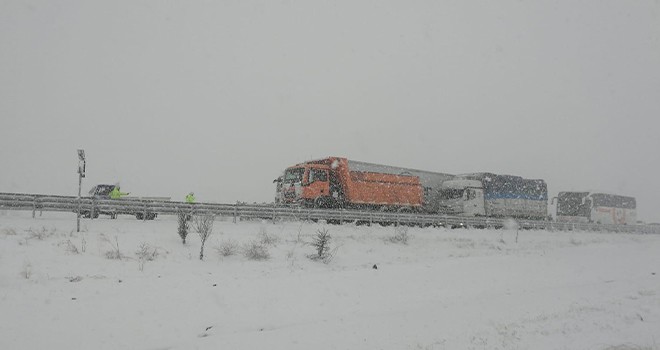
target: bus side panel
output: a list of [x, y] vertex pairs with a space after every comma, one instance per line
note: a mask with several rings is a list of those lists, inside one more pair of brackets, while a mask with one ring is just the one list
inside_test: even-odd
[[627, 224], [631, 225], [636, 224], [637, 219], [636, 210], [634, 209], [621, 208], [605, 207], [596, 207], [591, 209], [591, 221], [596, 223], [605, 224], [617, 224], [622, 225]]
[[575, 216], [560, 215], [556, 216], [556, 222], [576, 223], [588, 223], [590, 219], [585, 216]]

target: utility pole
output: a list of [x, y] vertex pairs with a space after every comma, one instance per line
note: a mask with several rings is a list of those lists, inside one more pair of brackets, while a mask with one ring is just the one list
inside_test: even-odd
[[79, 159], [78, 169], [79, 179], [78, 200], [77, 223], [77, 232], [80, 232], [80, 227], [81, 207], [81, 188], [82, 180], [85, 176], [85, 168], [86, 166], [85, 153], [83, 149], [78, 149], [77, 151]]

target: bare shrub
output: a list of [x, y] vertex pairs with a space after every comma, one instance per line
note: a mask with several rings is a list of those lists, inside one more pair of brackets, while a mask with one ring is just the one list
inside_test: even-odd
[[314, 239], [311, 245], [315, 248], [317, 257], [322, 258], [329, 250], [329, 244], [331, 237], [328, 230], [326, 228], [317, 230], [317, 234]]
[[259, 237], [259, 241], [265, 245], [271, 246], [275, 246], [280, 241], [278, 237], [274, 235], [269, 234], [266, 229], [262, 227], [260, 230]]
[[30, 228], [26, 230], [28, 234], [28, 238], [33, 239], [43, 240], [55, 234], [56, 230], [55, 228], [49, 229], [51, 230], [46, 229], [46, 227], [42, 227], [39, 229], [34, 229], [30, 227]]
[[203, 261], [205, 243], [212, 233], [215, 216], [210, 214], [200, 215], [194, 217], [193, 222], [194, 227], [198, 233], [201, 240], [200, 254], [199, 259]]
[[571, 237], [569, 241], [570, 244], [576, 246], [584, 245], [585, 244], [584, 242], [580, 240], [575, 238], [576, 237]]
[[292, 236], [293, 240], [291, 241], [294, 243], [290, 250], [287, 251], [285, 256], [286, 260], [289, 264], [290, 269], [294, 269], [297, 261], [296, 254], [296, 250], [299, 244], [303, 246], [307, 244], [304, 240], [304, 236], [302, 232], [303, 224], [302, 222], [298, 227], [298, 229], [294, 236]]
[[316, 235], [311, 243], [311, 244], [315, 249], [315, 254], [308, 255], [311, 260], [318, 260], [322, 261], [327, 264], [333, 259], [336, 252], [338, 248], [332, 249], [332, 251], [330, 247], [331, 235], [327, 229], [323, 228], [318, 230]]
[[142, 242], [139, 246], [137, 251], [135, 253], [138, 259], [139, 269], [141, 271], [143, 271], [145, 263], [148, 261], [153, 261], [158, 256], [158, 252], [157, 248], [151, 247], [147, 242]]
[[296, 246], [294, 246], [291, 250], [287, 251], [286, 255], [286, 259], [289, 263], [291, 268], [293, 268], [295, 264], [296, 260], [295, 254]]
[[105, 253], [107, 259], [116, 260], [120, 260], [124, 257], [123, 256], [119, 251], [113, 250], [109, 250], [111, 251], [107, 251], [106, 254]]
[[192, 221], [192, 225], [195, 231], [199, 233], [202, 232], [207, 232], [212, 230], [215, 218], [215, 216], [211, 214], [205, 214], [203, 215], [198, 215], [194, 216]]
[[188, 234], [189, 229], [189, 225], [190, 215], [186, 212], [182, 210], [177, 211], [178, 233], [181, 238], [184, 245], [186, 244], [186, 238]]
[[226, 257], [234, 255], [238, 252], [238, 247], [239, 249], [238, 243], [232, 240], [228, 240], [221, 242], [220, 246], [219, 246], [215, 248], [218, 254], [223, 257]]
[[396, 226], [395, 229], [395, 234], [387, 239], [393, 243], [402, 244], [407, 245], [410, 238], [409, 231], [409, 227], [405, 226]]
[[158, 249], [155, 247], [151, 247], [148, 243], [144, 242], [142, 242], [139, 246], [137, 251], [135, 253], [138, 258], [147, 261], [153, 261], [158, 255]]
[[335, 247], [328, 251], [328, 252], [324, 258], [322, 259], [323, 263], [328, 264], [334, 259], [336, 255], [338, 250], [339, 250], [340, 246], [335, 246]]
[[80, 251], [76, 245], [69, 239], [68, 240], [61, 242], [57, 245], [64, 246], [65, 251], [70, 254], [80, 254]]
[[304, 244], [305, 243], [303, 238], [302, 227], [303, 229], [303, 225], [302, 222], [298, 228], [297, 234], [295, 239], [295, 243], [297, 244], [300, 243]]
[[7, 236], [12, 235], [12, 236], [17, 234], [15, 230], [16, 229], [10, 228], [6, 228], [2, 230], [2, 233]]
[[243, 252], [244, 256], [250, 260], [266, 260], [270, 258], [270, 254], [266, 245], [261, 242], [257, 241], [251, 241], [243, 246]]
[[111, 250], [107, 251], [105, 254], [107, 259], [120, 260], [124, 258], [123, 254], [121, 254], [118, 241], [118, 237], [116, 235], [114, 238], [114, 242], [108, 238], [108, 237], [103, 234], [100, 235], [102, 241], [107, 243], [111, 248]]

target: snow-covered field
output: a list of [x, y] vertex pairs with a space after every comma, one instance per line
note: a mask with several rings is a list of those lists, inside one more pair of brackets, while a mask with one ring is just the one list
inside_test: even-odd
[[[186, 246], [181, 243], [174, 216], [143, 222], [127, 216], [116, 219], [83, 220], [81, 233], [75, 233], [75, 215], [48, 213], [34, 219], [26, 212], [0, 212], [0, 349], [508, 349], [660, 349], [660, 235], [498, 230], [452, 230], [441, 228], [407, 228], [300, 223], [240, 222], [218, 218], [206, 247], [204, 261], [199, 260], [200, 236], [191, 231]], [[330, 232], [334, 256], [329, 262], [311, 260], [313, 237], [324, 227]], [[251, 242], [267, 241], [268, 260], [249, 260], [241, 249]], [[222, 256], [218, 250], [230, 242], [238, 246], [234, 255]], [[140, 246], [155, 259], [138, 258]], [[391, 239], [408, 235], [407, 245]], [[122, 259], [109, 259], [118, 250]]]

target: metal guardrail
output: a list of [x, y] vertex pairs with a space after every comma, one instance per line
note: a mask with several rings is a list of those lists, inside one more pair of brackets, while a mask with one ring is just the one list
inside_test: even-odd
[[[87, 197], [66, 196], [10, 193], [0, 193], [0, 210], [23, 210], [32, 211], [34, 217], [37, 212], [49, 211], [56, 212], [78, 212], [78, 207], [83, 212], [109, 214], [126, 214], [148, 219], [148, 214], [173, 215], [183, 212], [193, 214], [209, 214], [227, 217], [232, 217], [236, 220], [264, 219], [273, 220], [324, 220], [335, 223], [352, 222], [359, 224], [392, 224], [487, 228], [500, 228], [509, 226], [510, 219], [498, 218], [451, 216], [415, 213], [380, 212], [342, 209], [316, 209], [296, 207], [278, 206], [271, 204], [240, 204], [190, 203], [160, 200], [140, 199], [98, 199]], [[608, 225], [588, 223], [568, 223], [549, 221], [524, 220], [516, 219], [514, 224], [521, 229], [542, 229], [552, 231], [597, 231], [660, 234], [660, 226], [652, 225]]]

